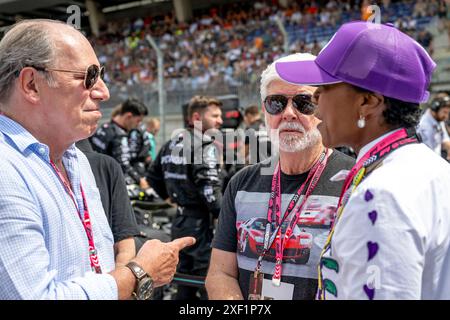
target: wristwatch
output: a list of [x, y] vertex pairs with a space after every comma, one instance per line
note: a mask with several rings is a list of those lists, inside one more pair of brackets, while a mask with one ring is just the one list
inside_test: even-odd
[[153, 280], [136, 262], [131, 261], [126, 265], [132, 272], [137, 280], [137, 284], [134, 293], [133, 293], [137, 300], [148, 300], [152, 297], [153, 289]]

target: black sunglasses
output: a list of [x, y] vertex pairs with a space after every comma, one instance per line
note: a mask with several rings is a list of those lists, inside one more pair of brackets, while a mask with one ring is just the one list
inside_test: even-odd
[[95, 85], [99, 78], [104, 79], [105, 69], [104, 65], [100, 67], [94, 64], [87, 67], [86, 71], [69, 70], [65, 69], [61, 69], [42, 67], [30, 66], [32, 67], [39, 71], [49, 71], [64, 72], [78, 74], [83, 74], [84, 76], [84, 85], [86, 89], [90, 89]]
[[286, 95], [277, 94], [275, 95], [270, 95], [265, 98], [264, 103], [265, 108], [268, 113], [272, 115], [276, 115], [281, 113], [287, 106], [289, 99], [292, 97], [292, 103], [295, 108], [301, 113], [307, 115], [312, 115], [314, 112], [316, 107], [312, 100], [312, 96], [307, 94], [298, 94], [294, 96], [284, 96]]

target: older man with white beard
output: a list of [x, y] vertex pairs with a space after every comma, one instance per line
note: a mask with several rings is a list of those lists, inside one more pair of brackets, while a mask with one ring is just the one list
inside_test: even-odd
[[317, 270], [320, 253], [331, 225], [346, 172], [354, 164], [354, 160], [339, 152], [324, 147], [317, 125], [320, 121], [314, 116], [315, 106], [312, 100], [315, 87], [295, 85], [282, 81], [275, 69], [275, 62], [286, 61], [313, 60], [315, 56], [308, 54], [294, 54], [275, 61], [263, 72], [261, 80], [261, 96], [266, 124], [276, 153], [270, 159], [243, 169], [232, 178], [225, 193], [213, 244], [212, 256], [206, 282], [209, 299], [314, 299], [317, 288]]

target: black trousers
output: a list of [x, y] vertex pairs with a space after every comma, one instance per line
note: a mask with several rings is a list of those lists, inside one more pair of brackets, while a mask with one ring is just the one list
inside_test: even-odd
[[[183, 215], [179, 215], [172, 221], [172, 239], [188, 236], [196, 237], [196, 241], [195, 245], [183, 249], [179, 254], [179, 264], [176, 272], [192, 275], [201, 276], [206, 276], [208, 270], [211, 251], [211, 245], [213, 234], [210, 223], [209, 216], [204, 218], [196, 218]], [[201, 293], [199, 298], [207, 300], [207, 296], [205, 288], [200, 288], [182, 285], [178, 285], [176, 299], [179, 300], [193, 300], [197, 299], [197, 292]]]

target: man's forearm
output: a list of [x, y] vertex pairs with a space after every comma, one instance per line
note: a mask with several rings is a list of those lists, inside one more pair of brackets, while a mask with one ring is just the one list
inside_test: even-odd
[[121, 266], [125, 266], [129, 261], [135, 257], [136, 253], [134, 238], [131, 237], [120, 241], [114, 244], [115, 258], [116, 267]]
[[237, 279], [231, 276], [224, 274], [217, 274], [213, 275], [208, 275], [206, 282], [206, 287], [208, 294], [208, 298], [211, 300], [243, 300], [243, 296]]

